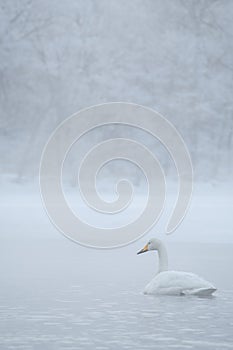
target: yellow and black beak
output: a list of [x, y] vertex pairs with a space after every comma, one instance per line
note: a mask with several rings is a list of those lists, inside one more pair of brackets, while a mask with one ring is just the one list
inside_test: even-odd
[[147, 244], [138, 252], [137, 253], [137, 254], [141, 254], [147, 252], [148, 250], [148, 244]]

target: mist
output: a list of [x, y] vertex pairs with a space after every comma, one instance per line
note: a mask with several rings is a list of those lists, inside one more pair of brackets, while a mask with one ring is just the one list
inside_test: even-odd
[[[130, 349], [177, 349], [213, 350], [233, 348], [232, 324], [233, 290], [232, 270], [233, 262], [233, 101], [233, 2], [229, 0], [98, 0], [42, 1], [28, 0], [0, 1], [0, 179], [1, 194], [0, 211], [1, 228], [0, 237], [0, 268], [1, 282], [0, 305], [0, 350], [17, 349], [46, 350], [61, 349], [107, 350]], [[164, 234], [178, 196], [180, 179], [174, 159], [159, 139], [144, 131], [128, 125], [106, 124], [89, 131], [73, 144], [63, 163], [62, 176], [62, 192], [70, 211], [85, 224], [98, 229], [121, 228], [135, 221], [146, 207], [148, 188], [143, 169], [124, 159], [114, 159], [101, 168], [96, 177], [97, 195], [108, 204], [119, 199], [116, 183], [123, 178], [129, 180], [134, 190], [128, 205], [115, 213], [94, 210], [83, 198], [78, 180], [78, 170], [88, 152], [103, 141], [119, 138], [133, 140], [146, 147], [159, 162], [166, 180], [166, 195], [164, 209], [156, 222], [124, 246], [107, 249], [94, 244], [85, 245], [79, 237], [85, 230], [75, 230], [77, 239], [73, 239], [52, 219], [43, 199], [39, 178], [41, 157], [49, 139], [56, 128], [77, 112], [92, 106], [112, 102], [127, 102], [155, 110], [173, 125], [182, 138], [191, 157], [194, 178], [189, 179], [193, 186], [192, 197], [180, 223], [170, 235]], [[177, 287], [176, 280], [167, 282], [170, 291], [178, 290], [178, 295], [144, 295], [144, 287], [163, 274], [172, 272], [200, 281], [198, 275], [213, 286], [214, 294], [203, 298], [182, 294], [183, 283]], [[168, 254], [168, 271], [158, 272], [160, 255], [155, 251], [136, 255], [152, 238], [161, 239]], [[50, 164], [56, 165], [59, 161], [68, 136], [61, 135]], [[93, 177], [91, 165], [84, 175], [88, 184]], [[53, 209], [60, 206], [54, 191]], [[193, 292], [193, 285], [187, 285], [188, 292]], [[52, 189], [54, 184], [48, 175], [48, 182]], [[58, 219], [63, 219], [64, 211], [60, 211]], [[157, 205], [159, 199], [155, 195], [153, 204]]]
[[[166, 117], [178, 130], [183, 137], [191, 154], [196, 181], [223, 181], [232, 180], [233, 139], [232, 94], [233, 89], [232, 42], [232, 1], [137, 1], [70, 1], [66, 3], [54, 1], [26, 1], [2, 2], [0, 8], [1, 23], [0, 28], [0, 59], [1, 157], [0, 170], [2, 174], [13, 174], [13, 178], [18, 180], [35, 178], [38, 174], [38, 166], [42, 150], [52, 131], [66, 118], [81, 109], [97, 104], [114, 101], [132, 102], [153, 108]], [[101, 129], [95, 132], [94, 137], [99, 138], [119, 132], [113, 127], [112, 131]], [[162, 158], [165, 168], [172, 173], [168, 157], [165, 152]], [[152, 151], [156, 151], [156, 144], [152, 139], [151, 143]], [[135, 136], [135, 130], [128, 130], [128, 135]], [[146, 136], [138, 135], [139, 141], [145, 141]]]

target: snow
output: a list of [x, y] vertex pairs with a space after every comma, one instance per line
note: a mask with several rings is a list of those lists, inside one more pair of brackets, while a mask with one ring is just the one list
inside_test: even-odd
[[[230, 277], [233, 255], [233, 136], [232, 21], [233, 1], [155, 1], [151, 0], [117, 1], [79, 1], [71, 0], [67, 2], [22, 0], [2, 3], [0, 7], [0, 183], [1, 191], [0, 214], [1, 230], [0, 234], [1, 278], [0, 313], [0, 349], [78, 349], [141, 349], [180, 349], [233, 349], [232, 331], [233, 281]], [[191, 204], [185, 219], [173, 234], [166, 236], [164, 231], [176, 199], [177, 189], [176, 169], [167, 152], [158, 141], [142, 131], [126, 127], [105, 126], [87, 134], [73, 147], [64, 165], [64, 192], [73, 210], [84, 220], [100, 227], [122, 225], [138, 216], [145, 203], [145, 180], [132, 165], [117, 161], [102, 169], [97, 180], [100, 194], [107, 200], [115, 197], [114, 186], [120, 175], [129, 178], [135, 187], [133, 203], [126, 210], [113, 217], [94, 212], [82, 203], [76, 184], [78, 166], [88, 150], [98, 142], [115, 137], [126, 137], [144, 143], [160, 161], [167, 180], [167, 197], [164, 212], [157, 225], [143, 238], [123, 248], [105, 251], [85, 248], [63, 237], [51, 223], [42, 205], [38, 183], [39, 161], [45, 144], [52, 131], [69, 116], [83, 108], [111, 101], [121, 101], [137, 103], [153, 108], [165, 116], [177, 129], [182, 136], [191, 154], [194, 170], [194, 190]], [[154, 298], [141, 294], [143, 288], [153, 277], [157, 268], [156, 254], [145, 254], [142, 261], [135, 253], [153, 236], [164, 240], [168, 249], [169, 265], [172, 269], [193, 272], [212, 282], [219, 290], [213, 299]]]
[[[1, 152], [0, 173], [15, 173], [20, 179], [37, 175], [40, 156], [47, 139], [56, 126], [66, 118], [80, 109], [101, 103], [112, 101], [121, 101], [138, 103], [153, 108], [161, 113], [174, 124], [183, 137], [190, 151], [194, 165], [196, 179], [208, 181], [212, 179], [220, 181], [232, 179], [233, 140], [232, 95], [233, 86], [232, 71], [232, 15], [233, 3], [229, 1], [168, 1], [139, 0], [131, 1], [78, 1], [72, 0], [67, 3], [43, 0], [39, 2], [24, 0], [13, 4], [6, 2], [0, 8], [0, 30], [1, 42], [0, 51], [1, 69], [0, 74]], [[91, 139], [116, 131], [102, 128], [98, 133], [91, 136], [87, 143], [91, 143]], [[163, 157], [165, 169], [170, 170], [169, 158]], [[157, 150], [157, 143], [151, 139], [152, 149]], [[145, 141], [145, 136], [139, 135], [139, 139]], [[129, 135], [134, 137], [134, 131], [130, 131]]]

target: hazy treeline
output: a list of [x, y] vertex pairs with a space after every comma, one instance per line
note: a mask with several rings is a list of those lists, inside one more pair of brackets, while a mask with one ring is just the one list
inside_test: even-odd
[[[1, 173], [13, 173], [17, 178], [37, 176], [40, 157], [43, 147], [52, 130], [65, 118], [82, 108], [108, 101], [124, 101], [137, 103], [154, 108], [168, 118], [178, 129], [184, 138], [192, 156], [196, 178], [200, 180], [223, 180], [232, 178], [233, 172], [233, 23], [233, 2], [229, 0], [174, 1], [166, 0], [125, 0], [51, 1], [16, 0], [0, 2], [0, 113], [1, 156], [0, 169]], [[99, 129], [96, 139], [116, 134], [116, 130], [112, 129]], [[169, 172], [170, 161], [166, 154], [162, 152], [164, 166]], [[156, 154], [156, 143], [149, 142]], [[139, 133], [138, 137], [142, 142], [145, 137]], [[128, 130], [128, 137], [132, 133]]]

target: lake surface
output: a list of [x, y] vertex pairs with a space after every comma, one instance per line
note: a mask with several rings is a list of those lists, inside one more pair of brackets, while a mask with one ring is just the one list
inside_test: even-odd
[[[140, 349], [233, 349], [233, 286], [232, 201], [231, 197], [205, 197], [201, 195], [194, 199], [190, 213], [174, 235], [167, 236], [163, 234], [164, 222], [145, 237], [125, 248], [104, 251], [82, 247], [65, 238], [52, 226], [43, 209], [39, 196], [27, 191], [15, 196], [16, 188], [11, 195], [6, 194], [0, 208], [1, 229], [0, 244], [0, 349], [44, 350], [71, 349], [91, 350], [96, 349]], [[216, 296], [207, 299], [195, 297], [148, 296], [142, 293], [144, 287], [154, 276], [158, 267], [156, 252], [136, 256], [136, 252], [145, 244], [148, 238], [153, 236], [164, 240], [168, 249], [169, 265], [171, 269], [197, 273], [214, 284], [218, 288]], [[188, 239], [186, 243], [178, 240]]]
[[26, 300], [18, 299], [17, 304], [1, 299], [1, 334], [0, 339], [1, 349], [155, 349], [182, 349], [233, 349], [233, 322], [232, 315], [233, 299], [232, 292], [223, 292], [215, 297], [208, 299], [189, 297], [151, 297], [142, 295], [138, 291], [121, 289], [118, 285], [107, 284], [102, 291], [96, 289], [87, 291], [76, 284], [69, 289], [58, 292], [53, 298], [48, 297], [47, 302], [42, 302], [35, 296]]
[[[142, 258], [137, 256], [131, 246], [118, 250], [105, 252], [82, 248], [64, 238], [55, 241], [38, 241], [36, 246], [28, 241], [25, 248], [20, 244], [5, 243], [5, 263], [1, 268], [4, 285], [2, 289], [0, 301], [0, 350], [14, 349], [138, 349], [233, 349], [233, 313], [232, 273], [223, 275], [222, 271], [230, 259], [231, 247], [222, 248], [219, 253], [222, 257], [218, 271], [211, 262], [211, 254], [216, 258], [216, 250], [208, 246], [210, 260], [203, 269], [204, 277], [209, 276], [211, 281], [217, 285], [218, 291], [215, 297], [207, 298], [189, 297], [149, 296], [142, 293], [145, 284], [152, 278], [156, 265], [155, 255], [149, 253]], [[176, 245], [169, 248], [180, 256], [181, 263], [191, 271], [199, 269], [195, 263], [188, 264], [192, 259], [181, 255], [181, 251], [199, 250], [196, 246], [179, 245], [179, 249]], [[199, 253], [200, 270], [205, 255], [203, 246]], [[11, 260], [11, 264], [6, 262]]]

